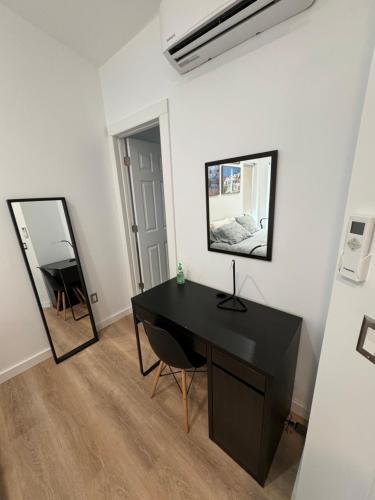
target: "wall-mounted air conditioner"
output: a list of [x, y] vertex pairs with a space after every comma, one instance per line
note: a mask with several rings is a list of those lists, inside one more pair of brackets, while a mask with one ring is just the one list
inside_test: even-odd
[[315, 0], [174, 0], [162, 0], [160, 10], [162, 47], [164, 53], [173, 66], [181, 73], [185, 73], [200, 65], [257, 34], [297, 14], [311, 6]]

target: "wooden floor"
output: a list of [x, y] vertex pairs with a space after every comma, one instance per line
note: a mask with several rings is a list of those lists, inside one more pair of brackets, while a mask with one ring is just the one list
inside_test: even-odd
[[[180, 394], [171, 377], [162, 377], [154, 399], [149, 399], [153, 376], [142, 378], [139, 371], [131, 318], [127, 317], [109, 327], [102, 333], [100, 341], [74, 357], [57, 366], [50, 359], [0, 385], [0, 500], [35, 500], [54, 499], [63, 500], [130, 499], [154, 500], [185, 499], [255, 499], [289, 499], [303, 446], [303, 437], [293, 432], [284, 434], [265, 488], [261, 488], [257, 483], [208, 438], [206, 379], [204, 374], [197, 374], [189, 396], [191, 432], [186, 435], [183, 429], [183, 408]], [[154, 359], [145, 343], [147, 364]]]
[[[43, 309], [53, 343], [55, 348], [56, 354], [59, 357], [90, 340], [94, 337], [89, 315], [75, 322], [70, 308], [66, 308], [66, 319], [65, 321], [63, 311], [60, 311], [59, 315], [57, 316], [55, 308], [45, 308]], [[82, 304], [73, 305], [76, 318], [83, 316], [89, 312], [86, 306]]]

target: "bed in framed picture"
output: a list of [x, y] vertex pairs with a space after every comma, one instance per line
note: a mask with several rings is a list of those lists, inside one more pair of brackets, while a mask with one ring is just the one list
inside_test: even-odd
[[272, 250], [274, 215], [276, 183], [277, 151], [268, 152], [228, 159], [214, 161], [206, 163], [206, 188], [207, 232], [208, 250], [211, 251], [270, 261], [272, 257]]

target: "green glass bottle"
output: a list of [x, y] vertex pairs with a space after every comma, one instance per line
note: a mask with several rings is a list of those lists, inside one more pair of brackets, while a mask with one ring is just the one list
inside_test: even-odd
[[178, 262], [177, 271], [177, 284], [182, 285], [185, 283], [185, 278], [182, 263], [180, 262]]

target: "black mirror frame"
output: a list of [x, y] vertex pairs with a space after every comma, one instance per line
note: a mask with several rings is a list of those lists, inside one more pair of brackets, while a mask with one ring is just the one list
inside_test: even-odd
[[[272, 151], [226, 159], [207, 162], [206, 161], [205, 166], [206, 205], [207, 229], [207, 245], [208, 251], [248, 258], [268, 261], [272, 261], [273, 234], [275, 205], [276, 189], [276, 180], [278, 156], [278, 150], [272, 150]], [[268, 222], [267, 245], [267, 252], [266, 256], [250, 255], [238, 252], [232, 252], [227, 250], [215, 249], [210, 247], [210, 222], [209, 203], [208, 180], [208, 167], [228, 163], [233, 163], [242, 161], [260, 159], [258, 158], [271, 157], [271, 168], [270, 191], [270, 196]]]
[[[92, 311], [82, 270], [81, 264], [77, 247], [71, 222], [65, 197], [47, 197], [45, 198], [28, 198], [8, 199], [7, 202], [10, 213], [17, 237], [18, 241], [29, 276], [38, 306], [46, 332], [51, 348], [54, 359], [57, 364], [67, 359], [91, 345], [97, 342], [99, 338]], [[32, 273], [21, 238], [12, 206], [12, 203], [21, 202], [34, 202], [36, 201], [61, 201], [62, 203], [67, 224], [70, 233], [78, 269], [79, 276], [83, 287], [83, 291], [89, 313], [93, 334], [93, 338], [72, 350], [58, 357], [55, 350], [46, 320]]]
[[361, 354], [367, 359], [373, 363], [375, 364], [375, 356], [371, 353], [364, 349], [364, 345], [366, 338], [367, 332], [369, 328], [375, 329], [375, 323], [374, 319], [370, 318], [369, 316], [365, 315], [363, 319], [363, 320], [357, 345], [356, 350]]

